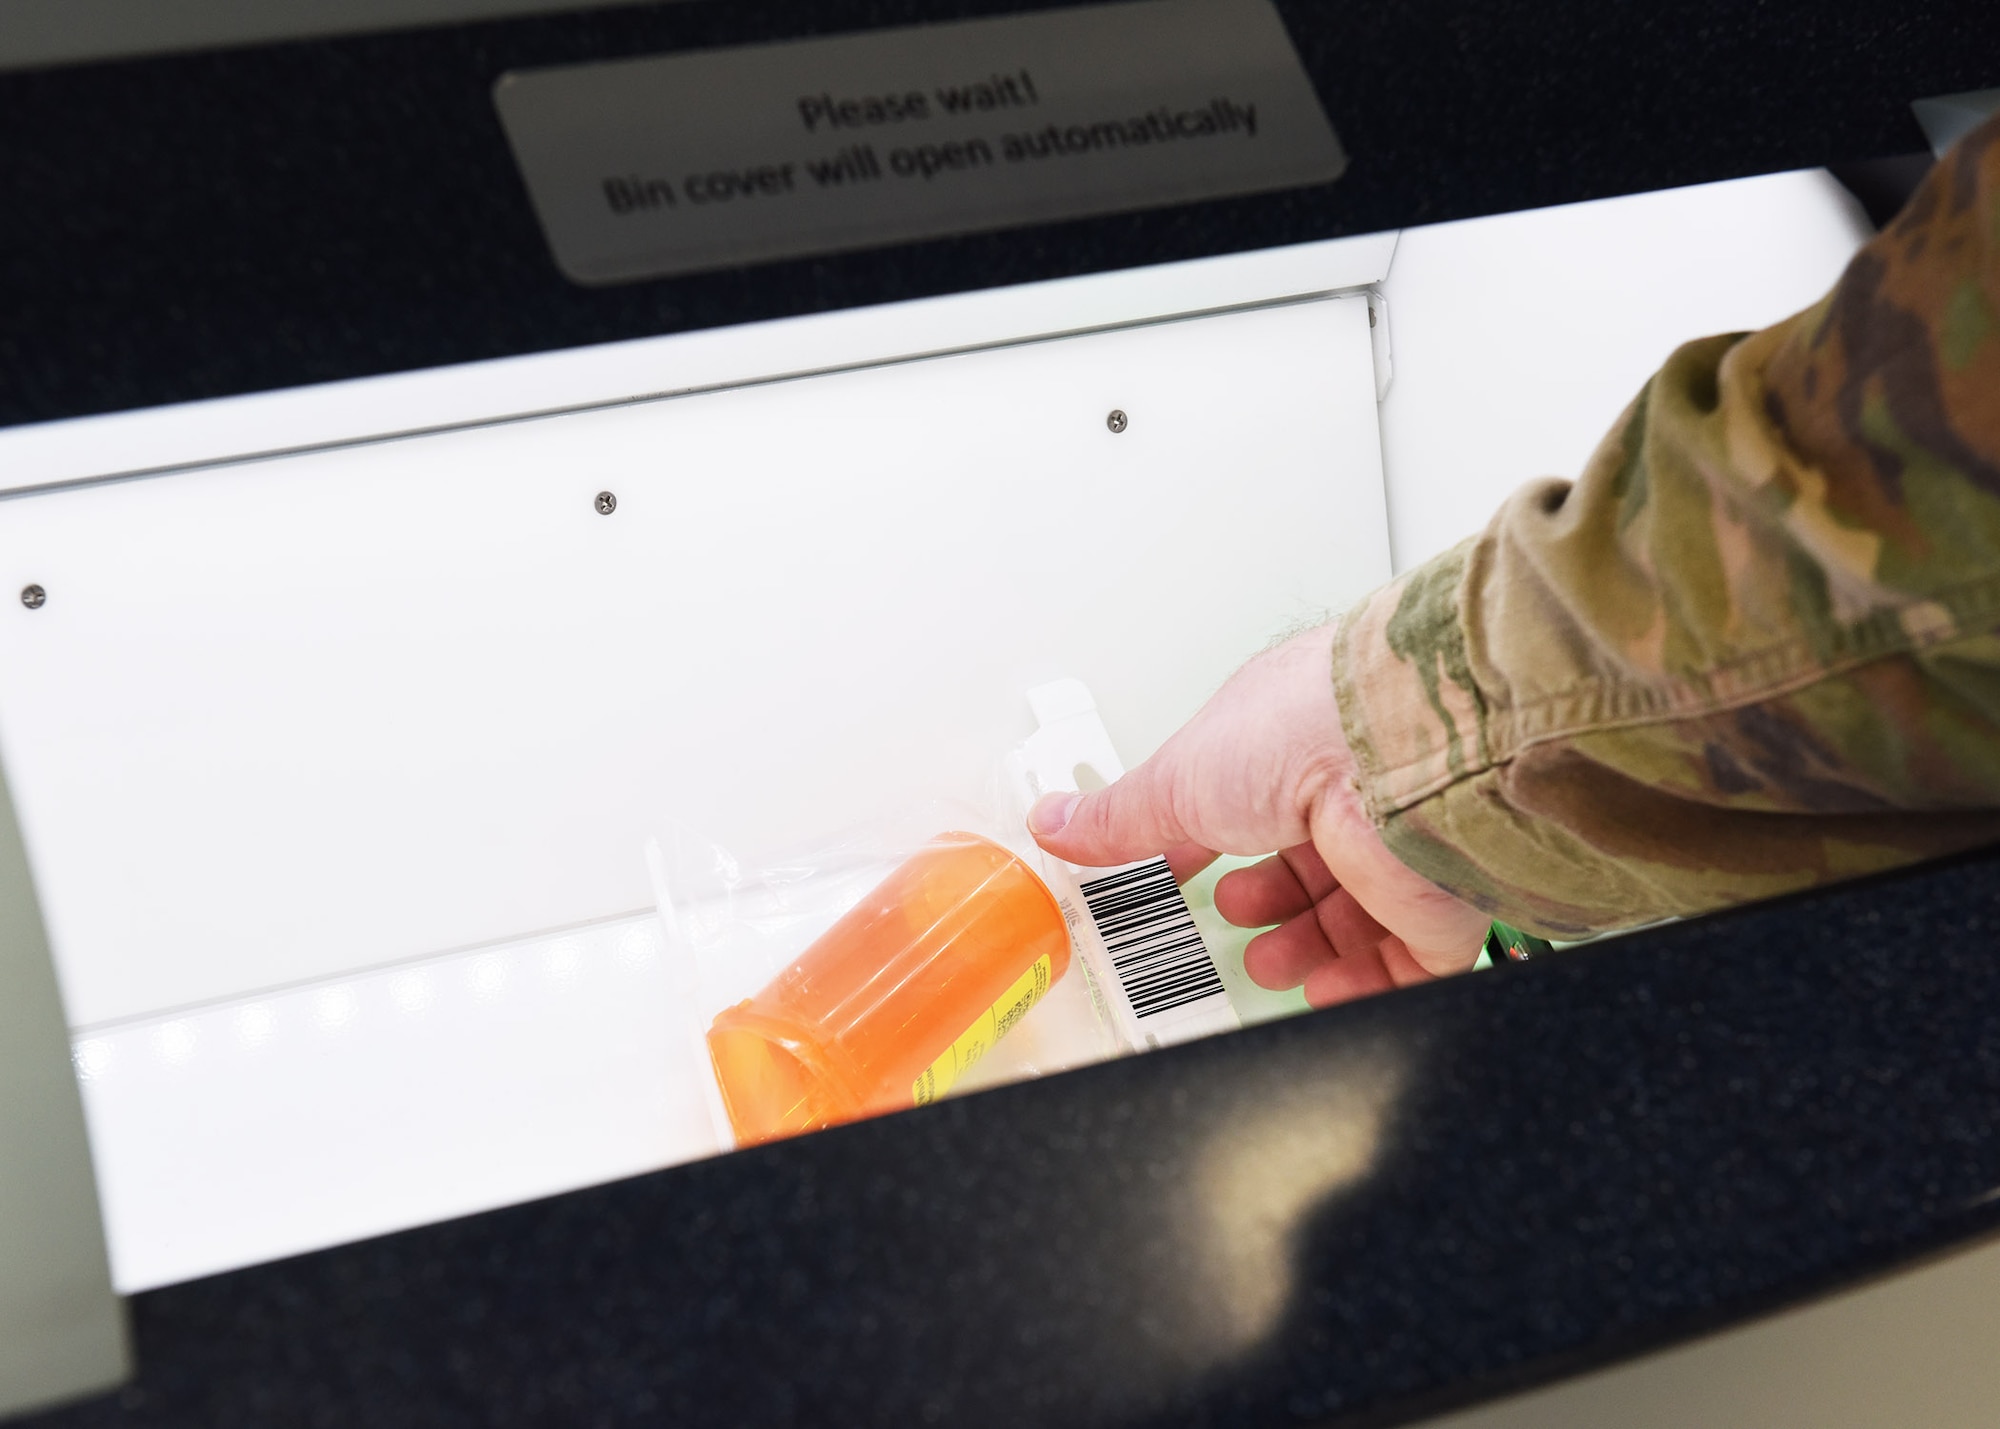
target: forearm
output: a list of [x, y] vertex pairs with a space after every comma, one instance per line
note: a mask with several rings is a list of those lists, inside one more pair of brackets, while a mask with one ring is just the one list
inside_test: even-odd
[[2000, 837], [2000, 330], [1995, 248], [2000, 241], [2000, 127], [1989, 126], [1941, 166], [1901, 222], [1867, 246], [1826, 302], [1768, 331], [1688, 344], [1651, 381], [1575, 483], [1541, 482], [1511, 499], [1483, 534], [1377, 594], [1344, 619], [1335, 647], [1336, 689], [1370, 815], [1402, 861], [1451, 891], [1536, 932], [1573, 935], [1751, 899]]

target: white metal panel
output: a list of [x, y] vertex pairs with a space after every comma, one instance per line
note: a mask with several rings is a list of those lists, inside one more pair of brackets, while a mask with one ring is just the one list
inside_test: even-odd
[[51, 960], [6, 781], [0, 776], [0, 1421], [36, 1407], [102, 1391], [122, 1381], [132, 1368], [123, 1309], [114, 1294], [105, 1235], [98, 1215], [100, 1187], [77, 1086], [68, 1074], [70, 1048]]
[[1398, 235], [1387, 232], [867, 307], [83, 418], [0, 429], [0, 491], [202, 463], [882, 363], [1355, 289], [1381, 280], [1388, 271]]
[[[74, 1060], [85, 1103], [115, 1286], [127, 1293], [674, 1165], [720, 1149], [704, 1098], [705, 1055], [682, 962], [663, 947], [660, 921], [651, 913], [116, 1025], [77, 1038]], [[1070, 1066], [1093, 1053], [1091, 997], [1079, 978], [1065, 978], [953, 1094]]]
[[[1136, 761], [1186, 718], [1233, 666], [1287, 623], [1346, 603], [1388, 574], [1366, 304], [1332, 299], [18, 498], [0, 520], [0, 589], [41, 582], [48, 604], [0, 617], [0, 732], [74, 1025], [98, 1024], [608, 917], [649, 906], [642, 840], [668, 815], [751, 851], [916, 798], [979, 798], [995, 759], [1030, 727], [1021, 691], [1062, 674], [1089, 682], [1120, 746]], [[614, 516], [592, 509], [600, 487], [618, 493]], [[1130, 412], [1129, 431], [1106, 430], [1111, 407]]]
[[86, 1107], [115, 1284], [125, 1293], [655, 1169], [715, 1150], [655, 919], [644, 915], [112, 1027], [78, 1039], [74, 1056]]

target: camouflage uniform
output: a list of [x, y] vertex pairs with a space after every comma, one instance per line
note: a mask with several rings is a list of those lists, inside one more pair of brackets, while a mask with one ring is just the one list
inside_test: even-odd
[[1512, 497], [1482, 533], [1380, 590], [1343, 618], [1335, 644], [1335, 687], [1368, 807], [1393, 853], [1440, 885], [1530, 931], [1558, 938], [1705, 910], [2000, 840], [2000, 118], [1962, 140], [1817, 306], [1762, 332], [1708, 338], [1682, 346], [1647, 384], [1575, 482], [1535, 482]]

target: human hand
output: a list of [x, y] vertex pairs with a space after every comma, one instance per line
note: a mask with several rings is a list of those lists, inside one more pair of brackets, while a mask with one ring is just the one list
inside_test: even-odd
[[1306, 632], [1250, 661], [1149, 759], [1101, 792], [1045, 795], [1029, 814], [1030, 830], [1045, 850], [1074, 864], [1104, 867], [1164, 854], [1182, 882], [1220, 855], [1284, 851], [1219, 879], [1214, 900], [1219, 913], [1240, 927], [1277, 926], [1251, 940], [1244, 955], [1248, 976], [1266, 988], [1303, 987], [1309, 1003], [1322, 1006], [1466, 970], [1477, 959], [1489, 917], [1416, 874], [1391, 854], [1363, 810], [1332, 687], [1330, 625]]

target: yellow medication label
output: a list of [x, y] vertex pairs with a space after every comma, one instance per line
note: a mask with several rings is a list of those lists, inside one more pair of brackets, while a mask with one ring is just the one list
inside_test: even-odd
[[955, 1083], [1048, 992], [1053, 968], [1050, 955], [1039, 958], [958, 1040], [911, 1084], [915, 1105], [925, 1105], [946, 1094]]

